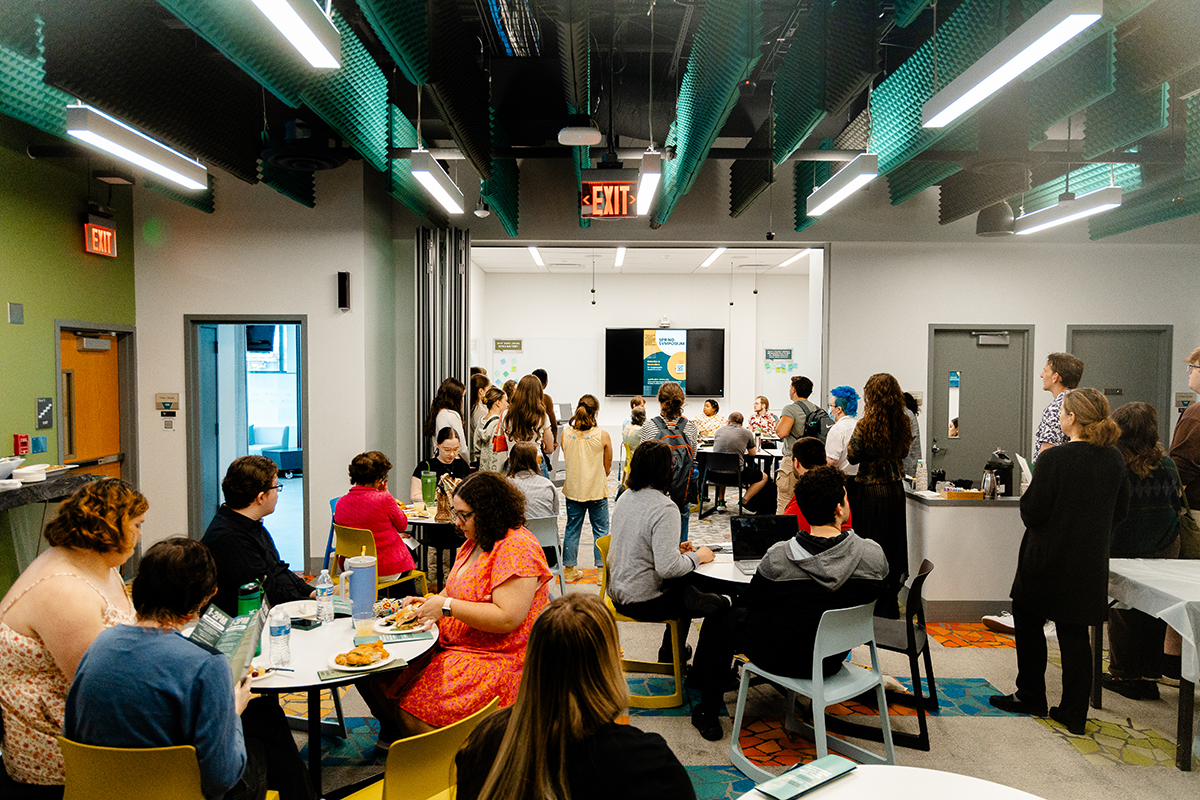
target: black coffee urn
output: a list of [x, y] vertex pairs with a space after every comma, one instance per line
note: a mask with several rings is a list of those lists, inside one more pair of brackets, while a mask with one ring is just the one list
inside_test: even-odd
[[985, 466], [984, 470], [993, 470], [996, 476], [1000, 496], [1010, 497], [1014, 495], [1014, 464], [1001, 448], [997, 448]]
[[929, 472], [930, 477], [927, 489], [929, 491], [936, 491], [936, 484], [946, 480], [946, 475], [945, 470], [940, 469], [936, 469]]

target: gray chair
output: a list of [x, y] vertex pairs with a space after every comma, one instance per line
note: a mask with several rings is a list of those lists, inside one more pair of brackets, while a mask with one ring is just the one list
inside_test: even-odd
[[248, 431], [248, 454], [253, 455], [262, 455], [265, 448], [288, 448], [289, 442], [290, 426], [260, 426], [251, 424]]
[[563, 575], [563, 558], [559, 533], [557, 517], [541, 517], [526, 520], [526, 527], [537, 538], [539, 545], [546, 549], [553, 549], [556, 555], [556, 564], [550, 568], [552, 573], [557, 577], [560, 588], [560, 593], [565, 593], [565, 587]]
[[706, 512], [703, 507], [709, 485], [720, 486], [738, 486], [738, 515], [742, 513], [741, 503], [743, 496], [744, 489], [742, 481], [743, 463], [742, 456], [737, 453], [722, 453], [710, 452], [705, 454], [705, 467], [703, 473], [703, 484], [700, 489], [698, 518], [703, 518], [712, 514], [716, 509], [715, 498], [713, 507]]

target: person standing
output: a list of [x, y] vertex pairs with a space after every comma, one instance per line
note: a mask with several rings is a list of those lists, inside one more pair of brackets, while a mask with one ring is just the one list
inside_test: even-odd
[[545, 390], [548, 384], [548, 373], [543, 369], [534, 369], [531, 374], [539, 380], [542, 391], [541, 402], [543, 410], [549, 422], [550, 442], [549, 450], [545, 452], [545, 456], [542, 460], [541, 467], [543, 475], [547, 478], [551, 478], [549, 458], [557, 448], [558, 422], [552, 398]]
[[[1192, 403], [1179, 418], [1174, 431], [1169, 453], [1177, 468], [1180, 482], [1183, 487], [1193, 518], [1200, 522], [1200, 404]], [[1186, 359], [1186, 366], [1188, 385], [1193, 392], [1200, 393], [1200, 348], [1195, 348]]]
[[990, 697], [991, 705], [1007, 712], [1047, 715], [1047, 696], [1045, 682], [1047, 650], [1044, 626], [1047, 620], [1054, 621], [1062, 659], [1062, 697], [1060, 705], [1049, 709], [1049, 716], [1077, 735], [1084, 735], [1092, 677], [1088, 626], [1101, 624], [1106, 617], [1110, 539], [1113, 525], [1126, 517], [1131, 497], [1124, 456], [1112, 445], [1119, 440], [1119, 427], [1109, 417], [1108, 401], [1098, 390], [1087, 388], [1070, 391], [1063, 402], [1059, 425], [1071, 441], [1045, 453], [1031, 483], [1020, 499], [1021, 516], [1026, 529], [1020, 548], [1017, 568], [1011, 592], [1017, 655], [1016, 693]]
[[903, 462], [904, 474], [914, 478], [916, 474], [917, 463], [922, 457], [922, 450], [920, 433], [917, 418], [920, 412], [918, 403], [915, 397], [909, 392], [904, 392], [905, 408], [906, 415], [909, 419], [913, 437], [909, 451]]
[[[599, 403], [593, 395], [585, 394], [580, 398], [574, 415], [562, 435], [563, 456], [566, 462], [566, 474], [563, 490], [567, 508], [567, 519], [563, 543], [564, 579], [571, 583], [583, 576], [576, 567], [579, 541], [585, 512], [588, 515], [594, 540], [608, 535], [609, 515], [607, 492], [607, 477], [611, 468], [613, 453], [610, 435], [597, 426]], [[594, 563], [597, 568], [603, 567], [599, 549], [594, 547]]]
[[484, 402], [487, 408], [487, 413], [476, 426], [471, 450], [477, 454], [479, 471], [503, 472], [508, 453], [507, 449], [496, 450], [497, 446], [507, 448], [507, 442], [497, 438], [497, 434], [502, 432], [503, 416], [508, 407], [507, 397], [501, 389], [493, 386], [486, 390]]
[[[829, 465], [838, 467], [850, 479], [858, 474], [858, 466], [850, 464], [847, 458], [848, 445], [858, 420], [857, 418], [859, 395], [851, 386], [838, 386], [831, 391], [829, 412], [835, 421], [828, 434], [825, 444], [826, 459]], [[849, 489], [852, 496], [854, 489]]]
[[[465, 390], [464, 384], [458, 378], [450, 377], [445, 379], [439, 387], [424, 422], [424, 434], [432, 441], [443, 428], [450, 427], [455, 433], [460, 446], [461, 457], [469, 463], [470, 453], [470, 441], [465, 435], [462, 416], [462, 409]], [[436, 455], [436, 443], [433, 449]]]
[[680, 513], [680, 542], [687, 541], [690, 510], [689, 494], [699, 434], [695, 423], [682, 415], [685, 394], [678, 383], [670, 382], [660, 385], [657, 397], [661, 412], [643, 425], [641, 431], [641, 441], [660, 440], [668, 444], [672, 457], [673, 477], [668, 486], [672, 501], [676, 503]]
[[[820, 409], [808, 399], [814, 388], [811, 380], [804, 376], [793, 376], [789, 389], [789, 397], [793, 401], [783, 408], [776, 429], [776, 435], [782, 441], [781, 448], [782, 462], [775, 478], [777, 486], [777, 514], [784, 514], [786, 506], [793, 494], [796, 476], [792, 469], [791, 450], [797, 440], [806, 436], [806, 424], [809, 416]], [[825, 442], [826, 435], [818, 437]]]
[[470, 444], [470, 463], [473, 465], [477, 464], [480, 458], [480, 452], [477, 442], [476, 432], [482, 422], [488, 414], [489, 403], [486, 402], [486, 394], [491, 384], [485, 373], [472, 373], [470, 380], [471, 390], [469, 394], [471, 401], [471, 408], [467, 433]]
[[546, 458], [555, 450], [554, 436], [550, 418], [545, 411], [543, 401], [542, 382], [533, 374], [522, 377], [513, 392], [503, 426], [510, 448], [515, 442], [532, 441], [540, 448], [543, 455], [542, 464], [542, 472], [544, 476], [549, 477], [545, 467]]
[[[1064, 443], [1064, 433], [1060, 424], [1060, 416], [1064, 393], [1078, 386], [1083, 373], [1084, 363], [1070, 353], [1050, 353], [1040, 375], [1043, 385], [1043, 390], [1050, 392], [1054, 398], [1044, 411], [1036, 432], [1033, 455], [1030, 463], [1036, 463], [1041, 453], [1050, 448]], [[957, 418], [954, 425], [957, 430]], [[956, 429], [953, 435], [958, 435]]]

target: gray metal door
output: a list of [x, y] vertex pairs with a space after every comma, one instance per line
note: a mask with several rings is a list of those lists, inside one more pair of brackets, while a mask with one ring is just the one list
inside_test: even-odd
[[199, 417], [198, 429], [200, 434], [197, 443], [200, 450], [201, 502], [201, 516], [205, 523], [212, 518], [221, 504], [220, 484], [222, 475], [220, 470], [218, 439], [219, 379], [217, 343], [217, 329], [215, 325], [200, 325], [197, 330], [198, 342], [198, 390], [200, 401], [191, 412]]
[[1084, 361], [1084, 371], [1081, 386], [1095, 387], [1104, 393], [1113, 409], [1128, 402], [1141, 401], [1153, 405], [1158, 413], [1161, 442], [1169, 446], [1171, 427], [1175, 421], [1171, 412], [1171, 358], [1173, 342], [1173, 325], [1128, 326], [1124, 325], [1067, 325], [1066, 350]]
[[[1032, 326], [991, 326], [930, 325], [928, 409], [929, 470], [944, 469], [948, 480], [971, 479], [977, 489], [986, 463], [997, 446], [1013, 457], [1016, 452], [1029, 457], [1032, 435], [1031, 422], [1032, 408], [1031, 387], [1035, 371], [1031, 354]], [[949, 436], [949, 422], [958, 418], [957, 438]], [[953, 386], [952, 373], [957, 373], [957, 387]]]

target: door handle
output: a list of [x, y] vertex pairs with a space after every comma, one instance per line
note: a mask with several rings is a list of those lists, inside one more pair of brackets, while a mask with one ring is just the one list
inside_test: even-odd
[[937, 443], [939, 439], [935, 438], [932, 441], [931, 451], [931, 455], [936, 455], [943, 449], [939, 447]]

